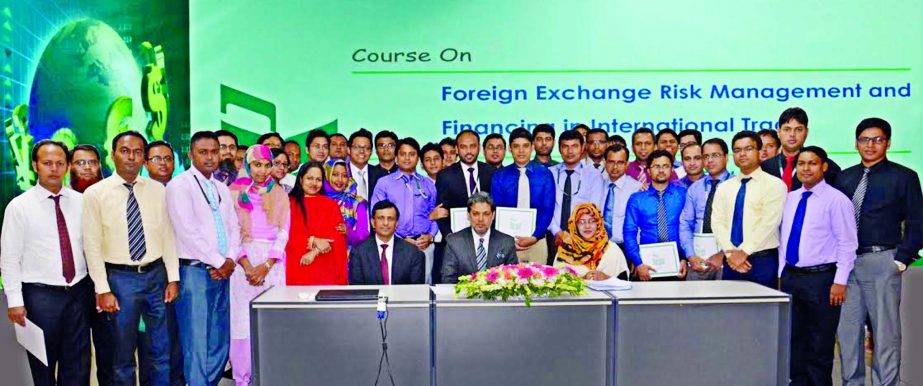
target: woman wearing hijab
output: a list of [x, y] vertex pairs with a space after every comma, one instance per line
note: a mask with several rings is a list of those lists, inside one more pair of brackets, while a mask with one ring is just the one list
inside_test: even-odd
[[339, 207], [344, 223], [338, 230], [346, 235], [347, 244], [351, 248], [366, 240], [370, 233], [369, 224], [368, 205], [367, 201], [357, 194], [357, 183], [352, 179], [347, 162], [342, 159], [330, 159], [325, 164], [326, 181], [324, 187], [326, 195], [336, 201]]
[[588, 280], [604, 280], [614, 276], [624, 280], [628, 279], [628, 269], [626, 259], [621, 250], [608, 239], [608, 235], [603, 226], [603, 219], [597, 207], [591, 203], [585, 203], [576, 207], [568, 222], [568, 230], [572, 236], [570, 242], [560, 245], [554, 266], [559, 267], [570, 266], [582, 277]]
[[273, 159], [270, 149], [264, 145], [255, 145], [248, 149], [244, 158], [244, 173], [232, 183], [230, 187], [241, 230], [242, 247], [235, 270], [230, 279], [231, 315], [231, 345], [230, 359], [232, 363], [234, 380], [238, 386], [251, 384], [250, 320], [249, 304], [252, 299], [273, 285], [284, 285], [285, 277], [284, 251], [288, 240], [290, 215], [288, 196], [283, 188], [271, 175]]
[[341, 231], [344, 221], [336, 201], [324, 195], [323, 189], [326, 178], [323, 163], [312, 161], [301, 166], [297, 175], [296, 183], [289, 195], [291, 210], [290, 219], [291, 225], [288, 243], [286, 247], [286, 284], [291, 285], [347, 285], [347, 245], [345, 236]]

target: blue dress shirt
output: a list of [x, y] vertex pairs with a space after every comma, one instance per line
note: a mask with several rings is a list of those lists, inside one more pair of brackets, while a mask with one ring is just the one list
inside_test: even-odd
[[[623, 228], [624, 245], [627, 257], [637, 266], [642, 263], [640, 255], [640, 244], [659, 243], [658, 232], [657, 213], [659, 201], [657, 190], [651, 186], [648, 190], [635, 193], [629, 198]], [[664, 190], [664, 201], [667, 218], [667, 227], [668, 241], [676, 242], [682, 259], [684, 256], [680, 247], [679, 230], [680, 216], [686, 201], [686, 189], [669, 182]]]
[[[539, 239], [543, 238], [552, 220], [555, 204], [550, 198], [555, 192], [555, 183], [551, 172], [539, 162], [533, 160], [526, 164], [526, 175], [529, 181], [530, 199], [530, 208], [536, 209], [536, 226], [533, 236]], [[497, 207], [517, 207], [518, 199], [518, 188], [520, 172], [515, 163], [501, 168], [493, 174], [491, 185], [491, 195]]]

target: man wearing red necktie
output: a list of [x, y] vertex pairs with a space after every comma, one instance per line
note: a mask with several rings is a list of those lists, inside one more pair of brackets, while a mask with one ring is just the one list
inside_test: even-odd
[[[763, 160], [760, 166], [763, 171], [783, 180], [789, 191], [798, 190], [802, 185], [796, 175], [796, 157], [804, 146], [809, 132], [807, 112], [799, 107], [792, 107], [783, 111], [779, 118], [778, 125], [778, 135], [780, 139], [782, 151], [779, 155]], [[832, 185], [841, 169], [831, 158], [828, 162], [828, 168], [824, 175], [824, 180]]]

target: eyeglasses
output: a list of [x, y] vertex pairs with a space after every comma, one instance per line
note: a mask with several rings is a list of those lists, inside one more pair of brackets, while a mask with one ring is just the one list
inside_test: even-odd
[[494, 151], [499, 150], [503, 150], [504, 148], [504, 146], [496, 146], [492, 145], [490, 146], [486, 146], [485, 149], [486, 150]]
[[391, 143], [388, 143], [384, 144], [377, 144], [376, 146], [377, 148], [390, 150], [395, 148], [395, 144]]
[[159, 164], [162, 163], [171, 163], [175, 160], [173, 156], [154, 156], [149, 159], [151, 162]]
[[598, 225], [598, 221], [597, 221], [594, 219], [589, 219], [587, 220], [578, 220], [577, 223], [578, 226], [584, 226], [588, 225], [593, 226]]
[[733, 148], [733, 152], [736, 153], [747, 152], [756, 151], [757, 149], [756, 147], [750, 146], [746, 146], [748, 147], [740, 148]]
[[271, 164], [275, 167], [287, 168], [289, 167], [289, 163], [287, 162], [279, 161], [275, 161]]
[[357, 145], [350, 148], [354, 151], [365, 151], [367, 152], [371, 150], [371, 147], [369, 146], [359, 146]]
[[237, 149], [237, 146], [232, 144], [230, 145], [224, 144], [222, 144], [219, 146], [220, 150], [227, 150], [229, 149], [233, 151]]
[[716, 153], [705, 154], [701, 157], [705, 160], [714, 159], [719, 159], [725, 156], [723, 155], [725, 154], [714, 152]]
[[664, 170], [673, 169], [673, 166], [668, 164], [666, 165], [653, 165], [649, 168], [651, 169], [656, 170]]
[[888, 141], [888, 138], [881, 136], [874, 137], [860, 137], [855, 141], [861, 145], [870, 145], [868, 144], [880, 145]]
[[91, 166], [95, 167], [99, 165], [99, 161], [94, 159], [95, 160], [78, 160], [74, 161], [74, 165], [75, 164], [79, 167]]
[[601, 145], [609, 143], [607, 142], [609, 141], [601, 140], [594, 140], [592, 141], [587, 141], [587, 144], [590, 145]]

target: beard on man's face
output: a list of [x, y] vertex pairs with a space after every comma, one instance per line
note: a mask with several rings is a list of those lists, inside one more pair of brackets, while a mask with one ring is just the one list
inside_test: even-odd
[[71, 171], [70, 176], [70, 182], [71, 188], [80, 193], [82, 193], [88, 188], [103, 179], [102, 177], [101, 170], [97, 175], [90, 178], [86, 179], [79, 177], [75, 171]]

